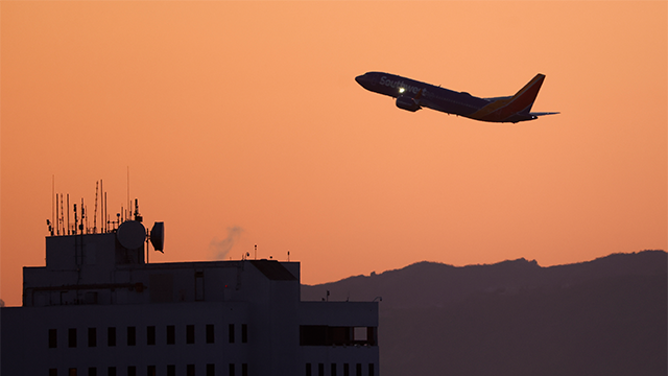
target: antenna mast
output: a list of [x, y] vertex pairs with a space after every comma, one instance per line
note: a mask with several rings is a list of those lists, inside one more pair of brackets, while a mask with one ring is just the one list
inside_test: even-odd
[[[56, 224], [55, 219], [55, 204], [54, 200], [55, 192], [55, 177], [56, 176], [52, 175], [52, 214], [51, 222], [54, 226]], [[53, 236], [53, 231], [51, 231], [51, 235]]]
[[97, 218], [97, 212], [98, 194], [98, 188], [99, 182], [96, 181], [95, 201], [94, 210], [94, 222], [93, 233], [96, 234], [97, 232], [96, 222]]

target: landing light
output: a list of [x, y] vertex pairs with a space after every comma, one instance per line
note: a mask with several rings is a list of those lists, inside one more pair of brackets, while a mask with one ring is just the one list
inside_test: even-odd
[[399, 89], [399, 93], [403, 93], [405, 90], [406, 89], [402, 87], [400, 88]]

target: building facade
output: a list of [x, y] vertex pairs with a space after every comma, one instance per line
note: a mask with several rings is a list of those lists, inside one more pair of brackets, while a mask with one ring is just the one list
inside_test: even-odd
[[308, 376], [375, 376], [379, 375], [378, 320], [377, 302], [301, 302], [300, 297], [300, 263], [269, 260], [252, 260], [164, 263], [145, 263], [146, 232], [139, 220], [123, 222], [118, 229], [99, 234], [52, 235], [46, 238], [46, 267], [24, 267], [23, 307], [4, 307], [0, 312], [2, 344], [1, 375], [96, 376], [178, 375], [217, 376], [303, 375]]

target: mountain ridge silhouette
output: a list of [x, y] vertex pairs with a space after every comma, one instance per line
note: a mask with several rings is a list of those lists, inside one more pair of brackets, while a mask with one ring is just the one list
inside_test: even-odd
[[454, 374], [463, 375], [667, 375], [667, 357], [668, 259], [665, 251], [643, 251], [636, 253], [619, 253], [581, 263], [543, 267], [536, 262], [521, 258], [488, 265], [455, 266], [429, 262], [418, 262], [402, 268], [368, 276], [355, 276], [335, 282], [313, 286], [302, 285], [302, 300], [322, 300], [330, 290], [329, 301], [370, 301], [381, 295], [379, 338], [381, 361], [381, 374], [385, 376]]

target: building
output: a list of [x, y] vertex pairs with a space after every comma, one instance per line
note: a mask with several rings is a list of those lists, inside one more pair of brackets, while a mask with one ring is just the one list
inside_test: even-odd
[[[193, 375], [201, 376], [294, 375], [319, 376], [375, 376], [379, 374], [379, 352], [377, 340], [378, 306], [376, 302], [300, 302], [300, 263], [269, 260], [251, 260], [163, 263], [145, 263], [146, 231], [137, 215], [134, 220], [123, 221], [118, 228], [86, 233], [82, 226], [66, 235], [52, 234], [46, 237], [46, 267], [24, 267], [23, 306], [1, 308], [2, 375], [84, 376]], [[151, 231], [151, 241], [157, 249], [162, 249], [162, 224], [157, 222]]]

